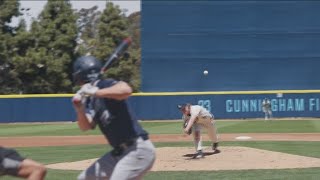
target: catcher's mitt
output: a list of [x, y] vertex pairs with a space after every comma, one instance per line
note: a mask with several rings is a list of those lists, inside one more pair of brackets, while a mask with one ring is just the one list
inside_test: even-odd
[[[189, 122], [185, 120], [183, 124], [183, 129], [185, 129], [187, 127], [188, 123]], [[192, 134], [192, 128], [190, 128], [187, 134], [190, 135]]]

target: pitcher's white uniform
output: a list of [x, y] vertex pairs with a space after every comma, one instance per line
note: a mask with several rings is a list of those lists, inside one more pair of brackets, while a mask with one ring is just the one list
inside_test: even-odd
[[202, 146], [201, 133], [202, 128], [205, 128], [212, 143], [218, 143], [218, 137], [214, 117], [208, 110], [203, 107], [199, 105], [191, 105], [190, 108], [190, 116], [186, 115], [183, 115], [182, 118], [183, 120], [187, 120], [187, 122], [190, 118], [194, 117], [196, 118], [192, 127], [192, 132], [194, 140], [195, 146], [196, 151], [202, 150]]

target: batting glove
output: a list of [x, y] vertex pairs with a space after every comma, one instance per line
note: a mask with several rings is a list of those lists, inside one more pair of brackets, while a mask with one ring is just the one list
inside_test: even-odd
[[84, 96], [94, 96], [99, 89], [98, 87], [94, 86], [90, 83], [86, 83], [88, 84], [84, 84], [80, 90], [81, 92]]
[[72, 101], [76, 108], [80, 108], [81, 106], [85, 104], [86, 98], [86, 96], [85, 98], [79, 90], [74, 96], [73, 95]]

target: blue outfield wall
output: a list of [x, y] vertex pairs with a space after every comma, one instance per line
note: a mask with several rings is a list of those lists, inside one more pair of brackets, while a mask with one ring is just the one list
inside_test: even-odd
[[29, 95], [23, 96], [18, 95], [11, 97], [7, 98], [6, 96], [1, 96], [6, 98], [0, 98], [0, 122], [10, 123], [17, 122], [45, 122], [66, 121], [71, 121], [75, 119], [75, 113], [72, 106], [70, 97], [47, 97], [27, 96]]
[[215, 115], [215, 119], [231, 119], [254, 118], [263, 118], [264, 116], [261, 107], [262, 100], [266, 98], [270, 99], [272, 104], [272, 109], [274, 117], [282, 118], [287, 117], [320, 117], [320, 93], [291, 93], [281, 94], [271, 92], [264, 94], [248, 94], [251, 92], [237, 92], [233, 94], [225, 94], [225, 92], [203, 92], [194, 94], [183, 93], [186, 95], [164, 95], [160, 95], [160, 93], [156, 96], [134, 96], [130, 101], [137, 113], [139, 119], [145, 120], [180, 119], [181, 115], [176, 105], [188, 102], [194, 104], [198, 104], [206, 108]]
[[[289, 90], [320, 89], [320, 5], [320, 1], [307, 1], [303, 0], [291, 1], [278, 1], [274, 0], [264, 1], [239, 0], [234, 1], [228, 0], [213, 0], [207, 1], [183, 0], [160, 1], [150, 0], [142, 0], [141, 18], [142, 86], [142, 92], [213, 91], [236, 91], [259, 90]], [[204, 70], [210, 71], [207, 76], [202, 75]]]
[[[186, 92], [178, 93], [138, 93], [129, 98], [129, 102], [132, 106], [139, 120], [161, 120], [180, 119], [181, 115], [176, 105], [188, 102], [194, 104], [202, 105], [213, 113], [217, 119], [224, 119], [260, 118], [264, 116], [261, 110], [261, 103], [262, 99], [267, 98], [271, 99], [274, 117], [320, 117], [320, 90], [287, 92], [281, 95], [274, 91], [256, 92], [206, 92], [190, 93]], [[4, 96], [0, 96], [0, 123], [27, 122], [46, 122], [69, 121], [74, 121], [76, 116], [71, 103], [71, 95], [66, 95], [59, 97], [48, 97], [45, 95], [41, 97], [31, 96], [17, 96], [12, 97]]]

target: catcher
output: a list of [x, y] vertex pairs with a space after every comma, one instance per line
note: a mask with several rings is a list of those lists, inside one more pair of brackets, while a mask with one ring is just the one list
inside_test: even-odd
[[47, 172], [46, 167], [42, 164], [31, 159], [23, 157], [18, 153], [15, 149], [2, 147], [0, 145], [0, 178], [4, 175], [8, 175], [16, 177], [18, 177], [30, 180], [41, 180], [45, 179], [46, 173]]
[[183, 115], [182, 118], [184, 121], [183, 128], [184, 126], [184, 132], [189, 135], [193, 134], [194, 141], [196, 152], [193, 158], [200, 158], [204, 157], [202, 145], [201, 135], [201, 131], [202, 127], [206, 128], [209, 137], [212, 142], [212, 150], [216, 151], [218, 146], [218, 139], [217, 132], [215, 124], [214, 117], [208, 110], [203, 107], [199, 105], [192, 105], [188, 103], [189, 104], [179, 105], [178, 106]]

